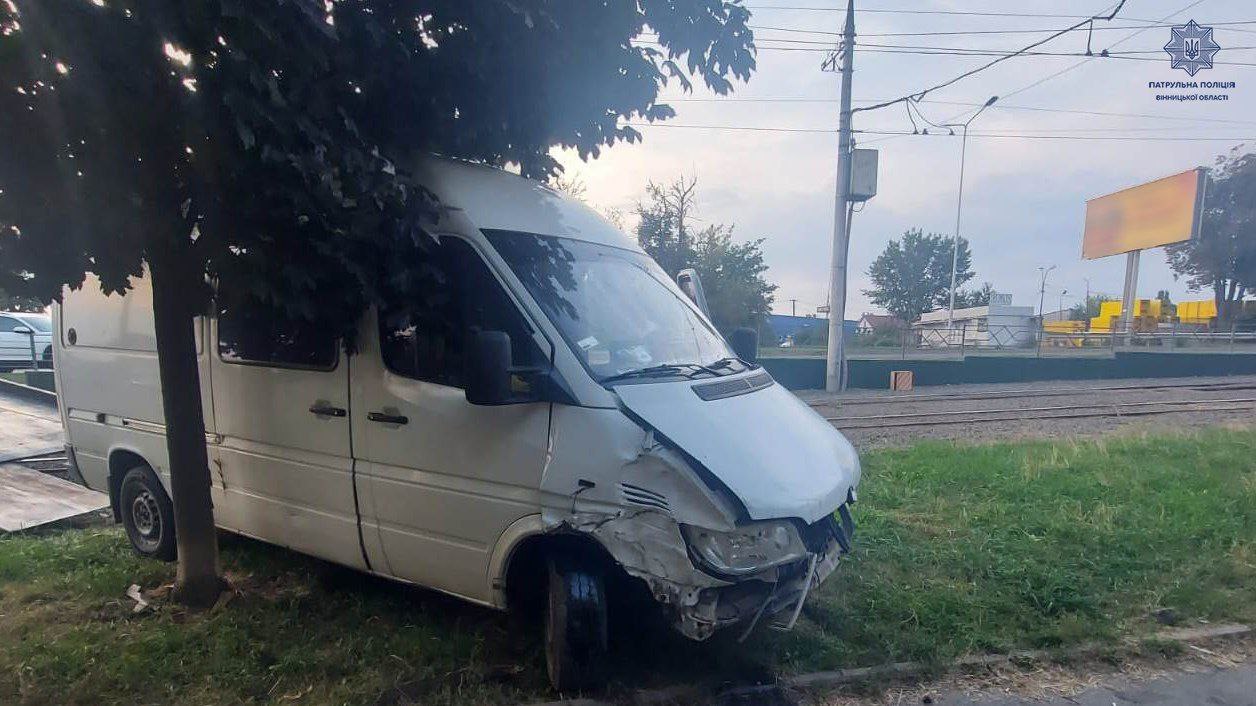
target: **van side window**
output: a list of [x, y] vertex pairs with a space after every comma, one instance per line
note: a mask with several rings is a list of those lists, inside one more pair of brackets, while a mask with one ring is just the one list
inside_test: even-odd
[[512, 342], [512, 364], [517, 367], [540, 367], [549, 363], [534, 341], [531, 328], [475, 250], [460, 238], [444, 237], [433, 251], [431, 264], [437, 272], [437, 279], [445, 283], [431, 296], [402, 305], [381, 308], [379, 315], [381, 354], [386, 367], [394, 373], [410, 378], [462, 388], [464, 341], [468, 329], [497, 330], [507, 333]]
[[18, 326], [18, 322], [16, 319], [9, 317], [0, 317], [0, 333], [11, 333]]
[[218, 314], [218, 348], [220, 356], [225, 362], [328, 370], [336, 367], [338, 348], [336, 339], [308, 323], [288, 320], [267, 312], [251, 311], [246, 315], [223, 309]]

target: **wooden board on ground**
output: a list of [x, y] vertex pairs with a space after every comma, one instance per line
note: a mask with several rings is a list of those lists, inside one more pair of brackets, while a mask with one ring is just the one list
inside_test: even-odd
[[11, 532], [30, 528], [108, 508], [108, 496], [67, 481], [11, 463], [0, 465], [0, 531]]

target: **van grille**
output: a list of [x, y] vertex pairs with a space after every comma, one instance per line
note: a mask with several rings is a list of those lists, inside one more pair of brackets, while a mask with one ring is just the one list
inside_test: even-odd
[[693, 391], [704, 401], [710, 401], [750, 393], [771, 386], [774, 381], [765, 370], [750, 376], [692, 386]]
[[636, 485], [621, 481], [621, 490], [626, 502], [637, 505], [661, 510], [665, 512], [670, 512], [670, 507], [666, 497], [658, 493]]

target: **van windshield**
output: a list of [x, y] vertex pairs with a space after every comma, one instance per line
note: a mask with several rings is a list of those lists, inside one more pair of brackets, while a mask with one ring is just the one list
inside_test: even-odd
[[697, 313], [666, 274], [649, 256], [628, 250], [571, 239], [500, 230], [485, 230], [486, 236], [558, 328], [568, 344], [600, 382], [629, 372], [664, 366], [704, 366], [734, 356], [724, 340], [702, 316]]

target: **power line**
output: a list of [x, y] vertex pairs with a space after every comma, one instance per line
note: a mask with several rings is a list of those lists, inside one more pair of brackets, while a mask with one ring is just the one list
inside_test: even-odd
[[[991, 109], [1024, 111], [1109, 117], [1134, 118], [1224, 124], [1247, 125], [1256, 125], [1256, 121], [1188, 116], [1178, 116], [1055, 108], [1007, 104], [1000, 102], [993, 105]], [[663, 102], [670, 103], [812, 103], [835, 104], [839, 100], [835, 98], [774, 97], [722, 97], [720, 98], [673, 98]], [[934, 100], [917, 101], [922, 104], [943, 105], [977, 108], [982, 103]], [[869, 104], [880, 102], [886, 99], [857, 99], [853, 102]]]
[[[1092, 19], [1093, 15], [1060, 14], [1054, 13], [1022, 13], [979, 11], [941, 10], [929, 10], [898, 8], [857, 8], [855, 13], [902, 14], [997, 17], [1025, 18], [1076, 19]], [[845, 8], [831, 7], [777, 6], [751, 5], [746, 8], [752, 10], [778, 10], [799, 11], [844, 12]], [[1134, 18], [1126, 18], [1130, 21], [1152, 22], [1154, 20], [1141, 20]]]
[[[957, 76], [915, 93], [896, 99], [878, 104], [853, 109], [851, 113], [869, 111], [889, 106], [900, 102], [917, 101], [924, 98], [929, 92], [942, 89], [1009, 59], [1020, 53], [1026, 52], [1034, 49], [1072, 31], [1079, 29], [1089, 23], [1092, 27], [1095, 20], [1108, 21], [1114, 19], [1124, 5], [1127, 0], [1120, 0], [1107, 16], [1098, 14], [1054, 33], [1047, 37], [1032, 43], [1021, 49], [1018, 53], [999, 57], [978, 67], [966, 71]], [[1196, 0], [1197, 3], [1204, 0]]]
[[[1072, 71], [1088, 62], [1093, 57], [1088, 57], [1069, 66], [1003, 95], [1006, 98], [1028, 91]], [[1179, 10], [1161, 18], [1157, 22], [1165, 22], [1180, 14], [1189, 10], [1202, 3], [1205, 0], [1195, 0]], [[1149, 28], [1143, 28], [1129, 34], [1107, 47], [1106, 52], [1146, 32]]]
[[[1178, 136], [1158, 137], [1083, 135], [1039, 134], [969, 131], [969, 138], [1048, 140], [1083, 141], [1187, 142], [1200, 142], [1204, 141], [1241, 142], [1256, 141], [1256, 137], [1244, 136]], [[649, 123], [629, 122], [627, 126], [636, 127], [705, 130], [821, 134], [836, 134], [837, 130], [833, 128], [802, 128], [759, 126], [713, 125], [682, 124], [662, 122]], [[902, 137], [914, 136], [921, 137], [959, 137], [953, 134], [944, 132], [933, 132], [925, 133], [894, 130], [854, 129], [855, 133], [872, 135]]]
[[[1006, 29], [903, 32], [889, 32], [857, 33], [856, 37], [894, 37], [939, 36], [991, 35], [1012, 34], [1045, 34], [1056, 31], [1053, 27], [1042, 29]], [[788, 33], [841, 37], [840, 32], [792, 27], [757, 25], [749, 25], [755, 31], [772, 31]], [[1093, 32], [1133, 29], [1171, 28], [1178, 25], [1167, 22], [1142, 25], [1126, 25], [1094, 27]], [[1256, 30], [1241, 29], [1236, 25], [1245, 25], [1256, 24], [1252, 19], [1243, 21], [1213, 22], [1208, 25], [1214, 27], [1226, 27], [1228, 31], [1248, 33], [1256, 32]]]

